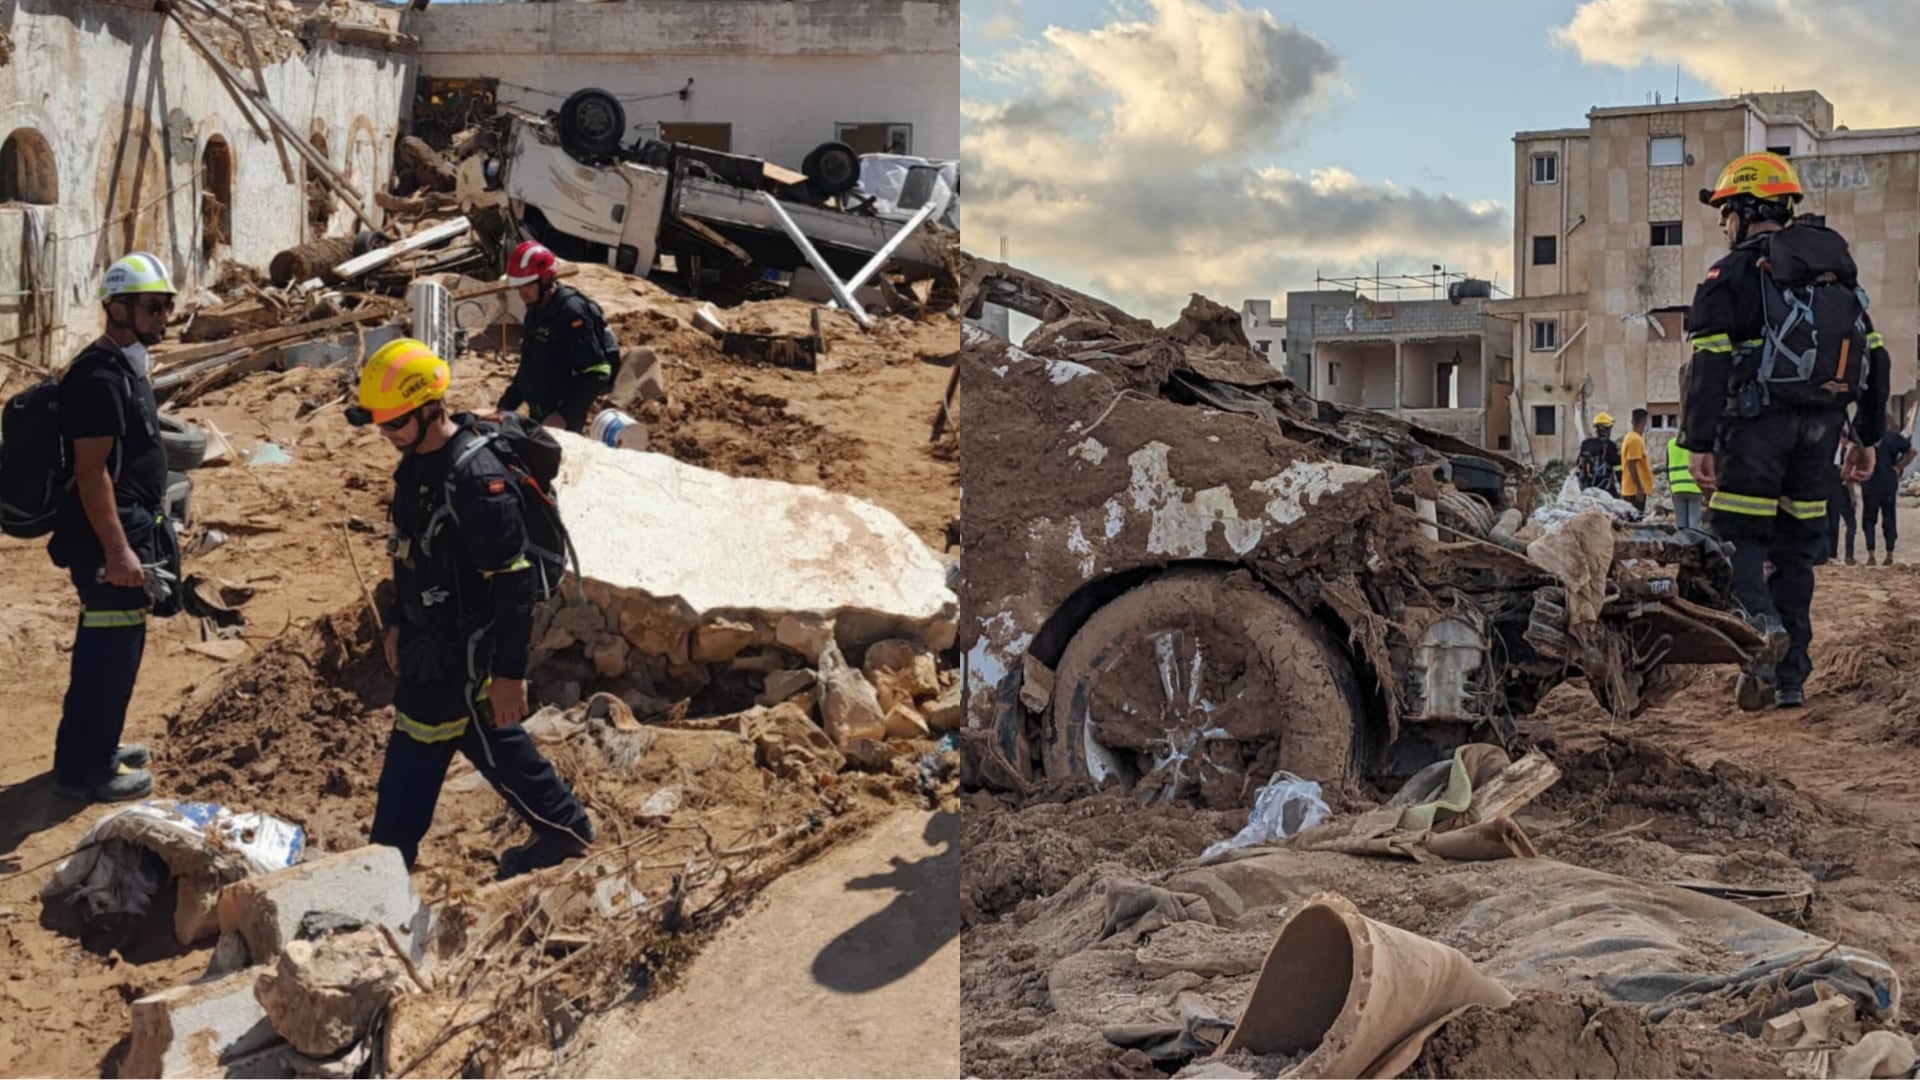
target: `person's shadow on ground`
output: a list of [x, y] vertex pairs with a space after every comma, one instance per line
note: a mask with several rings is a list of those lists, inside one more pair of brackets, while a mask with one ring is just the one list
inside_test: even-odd
[[26, 840], [39, 833], [55, 827], [75, 816], [88, 806], [85, 800], [64, 798], [56, 794], [54, 777], [51, 770], [31, 779], [0, 789], [0, 876], [18, 873], [22, 868], [15, 853]]
[[922, 833], [928, 844], [942, 846], [942, 850], [912, 862], [894, 856], [890, 873], [856, 878], [846, 883], [847, 890], [893, 889], [899, 893], [887, 906], [840, 934], [817, 954], [811, 969], [816, 983], [842, 993], [864, 993], [879, 989], [911, 973], [959, 934], [960, 819], [957, 813], [935, 813]]

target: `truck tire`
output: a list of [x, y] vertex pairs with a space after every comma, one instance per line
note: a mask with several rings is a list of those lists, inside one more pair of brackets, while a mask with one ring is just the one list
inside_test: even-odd
[[577, 90], [565, 100], [559, 112], [558, 127], [563, 146], [576, 156], [607, 157], [617, 153], [626, 131], [626, 119], [623, 107], [617, 98], [606, 91], [594, 88]]
[[207, 450], [207, 433], [172, 416], [162, 413], [158, 418], [169, 470], [178, 473], [184, 473], [198, 468], [204, 463]]
[[860, 172], [859, 155], [843, 142], [831, 141], [818, 145], [804, 159], [801, 172], [808, 177], [809, 187], [819, 198], [831, 198], [850, 190], [858, 184]]
[[1243, 574], [1180, 569], [1135, 587], [1096, 611], [1071, 639], [1059, 663], [1042, 733], [1041, 761], [1049, 778], [1115, 779], [1144, 800], [1190, 799], [1212, 808], [1248, 807], [1274, 771], [1286, 770], [1336, 791], [1362, 771], [1367, 711], [1348, 655], [1325, 628]]

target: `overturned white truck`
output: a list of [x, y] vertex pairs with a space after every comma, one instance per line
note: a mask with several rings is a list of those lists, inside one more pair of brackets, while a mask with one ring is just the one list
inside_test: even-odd
[[[698, 277], [703, 267], [740, 282], [756, 280], [768, 270], [791, 272], [809, 263], [780, 218], [785, 215], [837, 275], [850, 278], [904, 229], [912, 230], [889, 254], [893, 264], [924, 277], [944, 272], [957, 216], [957, 168], [950, 162], [905, 163], [898, 156], [878, 155], [873, 168], [841, 143], [822, 144], [798, 172], [756, 158], [648, 139], [622, 146], [625, 118], [616, 99], [597, 90], [582, 90], [551, 118], [507, 108], [498, 179], [512, 209], [534, 235], [567, 259], [605, 263], [627, 273], [647, 275], [661, 255], [672, 255], [680, 275]], [[885, 198], [857, 196], [863, 174], [900, 180]]]
[[1673, 665], [1743, 662], [1758, 642], [1731, 610], [1727, 556], [1709, 536], [1587, 514], [1542, 537], [1520, 524], [1533, 505], [1531, 474], [1513, 461], [1392, 416], [1313, 399], [1248, 346], [1235, 312], [1198, 297], [1176, 324], [1160, 329], [1102, 302], [998, 264], [972, 260], [961, 268], [962, 308], [975, 318], [986, 301], [1037, 318], [1043, 325], [1019, 347], [969, 325], [960, 365], [963, 414], [961, 644], [966, 692], [966, 784], [1015, 791], [1077, 780], [1128, 785], [1140, 797], [1243, 807], [1277, 769], [1340, 785], [1346, 778], [1404, 776], [1471, 740], [1507, 740], [1550, 689], [1580, 677], [1604, 707], [1629, 716], [1672, 685]]

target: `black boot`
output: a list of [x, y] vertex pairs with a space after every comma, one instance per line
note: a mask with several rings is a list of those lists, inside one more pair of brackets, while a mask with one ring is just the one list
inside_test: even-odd
[[555, 866], [584, 854], [589, 844], [568, 832], [540, 832], [527, 841], [504, 852], [499, 860], [498, 879], [505, 880], [548, 867]]

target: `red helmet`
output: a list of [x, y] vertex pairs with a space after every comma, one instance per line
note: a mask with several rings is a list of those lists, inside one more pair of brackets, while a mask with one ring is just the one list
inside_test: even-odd
[[552, 252], [542, 244], [530, 240], [521, 243], [513, 251], [507, 262], [505, 279], [508, 284], [516, 287], [526, 285], [538, 280], [551, 280], [557, 277], [556, 259]]

